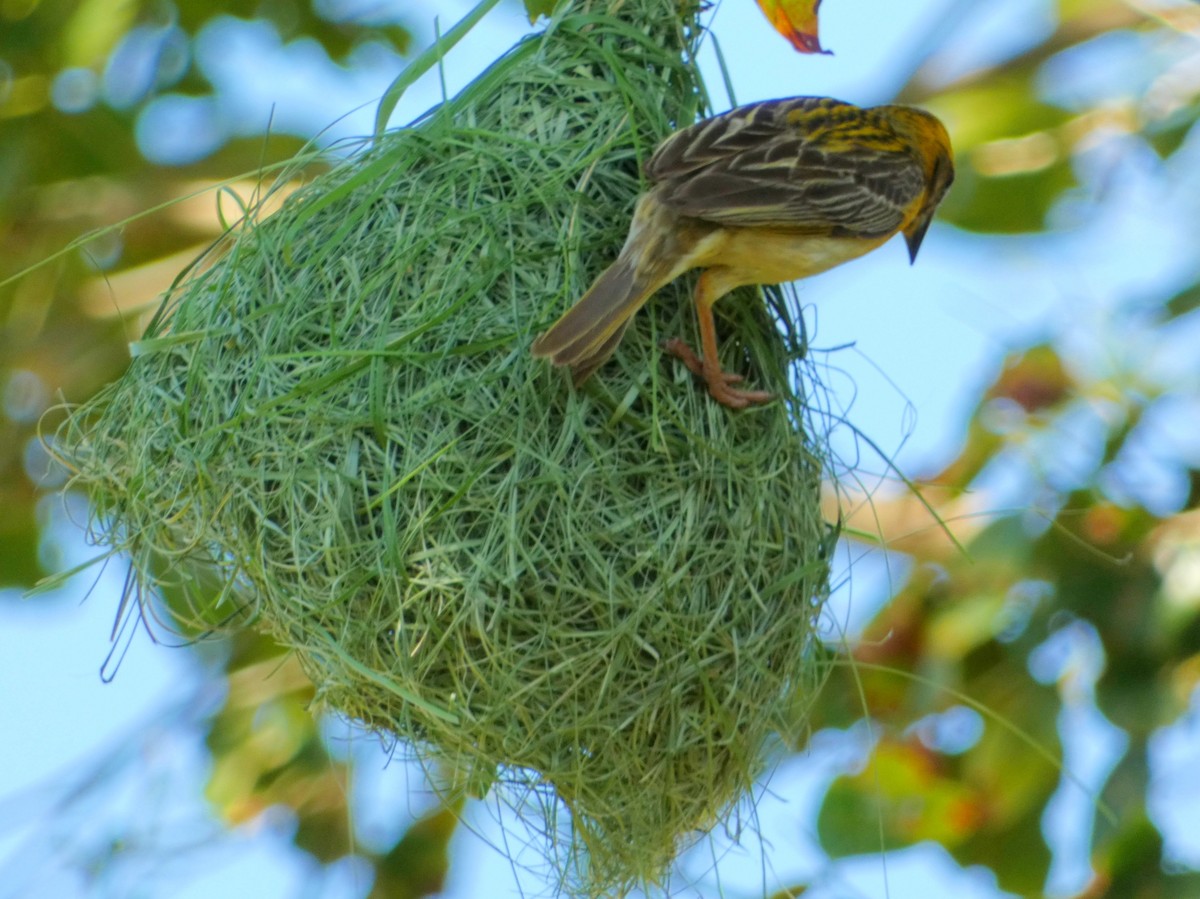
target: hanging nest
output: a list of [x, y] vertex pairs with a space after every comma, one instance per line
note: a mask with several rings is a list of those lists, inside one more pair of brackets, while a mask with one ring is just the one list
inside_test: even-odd
[[320, 703], [404, 741], [473, 793], [531, 779], [556, 800], [546, 806], [567, 890], [595, 896], [659, 878], [687, 835], [716, 824], [761, 772], [771, 735], [796, 732], [819, 675], [812, 630], [827, 586], [829, 530], [817, 507], [825, 449], [808, 435], [798, 347], [782, 304], [784, 335], [751, 293], [721, 303], [723, 363], [782, 401], [737, 414], [717, 404], [658, 343], [695, 329], [686, 283], [663, 291], [635, 318], [616, 356], [581, 390], [528, 351], [532, 339], [582, 292], [619, 249], [640, 184], [640, 164], [664, 135], [695, 118], [703, 96], [690, 60], [695, 29], [682, 26], [674, 0], [581, 3], [517, 46], [459, 95], [408, 128], [387, 132], [289, 198], [278, 213], [245, 224], [169, 292], [122, 378], [68, 417], [55, 446], [91, 499], [95, 538], [131, 558], [133, 590], [186, 598], [196, 625], [210, 629], [243, 613], [295, 652], [316, 685]]

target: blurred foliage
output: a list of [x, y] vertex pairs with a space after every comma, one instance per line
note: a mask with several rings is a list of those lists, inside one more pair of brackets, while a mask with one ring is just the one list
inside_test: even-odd
[[[218, 150], [189, 165], [169, 168], [147, 162], [136, 134], [146, 108], [163, 95], [222, 100], [194, 56], [199, 35], [222, 16], [253, 17], [271, 23], [281, 40], [314, 40], [332, 62], [344, 63], [355, 48], [370, 40], [404, 52], [410, 35], [400, 23], [333, 20], [333, 12], [347, 4], [282, 0], [212, 3], [189, 0], [133, 0], [115, 4], [100, 0], [8, 0], [0, 8], [0, 281], [50, 256], [81, 235], [167, 203], [204, 186], [291, 156], [302, 144], [297, 137], [261, 134], [227, 140]], [[203, 204], [178, 206], [161, 215], [137, 220], [17, 281], [0, 285], [0, 385], [8, 414], [0, 417], [0, 543], [15, 551], [0, 553], [0, 586], [28, 587], [44, 573], [37, 560], [36, 490], [27, 472], [37, 469], [38, 454], [33, 439], [39, 418], [58, 393], [78, 402], [120, 372], [128, 355], [122, 343], [137, 330], [136, 321], [124, 321], [220, 232], [210, 197]]]
[[209, 720], [205, 742], [214, 760], [205, 795], [222, 820], [231, 828], [253, 822], [273, 807], [286, 807], [295, 815], [294, 845], [324, 865], [354, 854], [370, 862], [374, 875], [370, 896], [380, 899], [412, 899], [440, 892], [447, 868], [447, 844], [458, 822], [460, 804], [437, 806], [414, 821], [394, 845], [379, 852], [358, 841], [350, 801], [351, 790], [346, 763], [330, 753], [318, 719], [310, 711], [314, 690], [295, 658], [267, 637], [245, 630], [230, 642], [231, 653], [226, 663], [227, 692], [225, 701]]
[[[1179, 860], [1164, 859], [1164, 837], [1148, 805], [1151, 738], [1189, 712], [1200, 676], [1200, 522], [1197, 459], [1172, 458], [1185, 494], [1152, 509], [1123, 489], [1149, 413], [1164, 399], [1197, 400], [1198, 383], [1158, 384], [1143, 371], [1090, 372], [1072, 361], [1059, 334], [1015, 350], [980, 396], [956, 458], [923, 481], [925, 494], [966, 548], [959, 551], [912, 501], [893, 495], [874, 496], [870, 509], [882, 541], [911, 560], [911, 573], [844, 659], [856, 674], [833, 678], [814, 712], [813, 729], [851, 727], [869, 711], [875, 743], [862, 767], [832, 782], [818, 818], [820, 840], [831, 859], [935, 840], [964, 865], [987, 864], [1003, 889], [1025, 897], [1042, 894], [1052, 859], [1041, 828], [1047, 805], [1064, 780], [1058, 727], [1064, 715], [1091, 703], [1129, 739], [1098, 799], [1092, 844], [1093, 876], [1077, 896], [1200, 896], [1200, 874]], [[153, 166], [141, 156], [134, 136], [139, 110], [162, 90], [201, 95], [213, 89], [187, 60], [191, 40], [218, 13], [267, 18], [284, 38], [309, 35], [338, 61], [363, 40], [384, 40], [401, 49], [407, 37], [395, 27], [328, 21], [303, 2], [125, 3], [9, 0], [0, 9], [0, 222], [0, 280], [94, 228], [290, 153], [294, 139], [237, 139], [185, 169]], [[1189, 3], [1058, 0], [1054, 27], [1007, 59], [947, 77], [956, 29], [943, 27], [899, 98], [928, 105], [948, 122], [959, 157], [959, 178], [943, 209], [946, 220], [974, 232], [1042, 234], [1062, 228], [1064, 207], [1079, 220], [1098, 215], [1108, 197], [1086, 163], [1100, 150], [1118, 149], [1115, 158], [1155, 159], [1169, 190], [1186, 189], [1174, 156], [1195, 140], [1200, 104], [1200, 5]], [[0, 289], [0, 510], [0, 584], [30, 585], [37, 575], [36, 454], [30, 447], [38, 418], [57, 392], [80, 400], [122, 369], [129, 330], [135, 328], [121, 275], [150, 268], [149, 286], [127, 291], [148, 302], [190, 254], [217, 234], [217, 221], [168, 212], [123, 228], [116, 245], [66, 257]], [[354, 850], [374, 865], [376, 896], [423, 896], [439, 889], [456, 810], [435, 808], [391, 847], [374, 855], [354, 845], [344, 763], [330, 754], [307, 707], [312, 694], [277, 648], [248, 635], [237, 640], [224, 672], [230, 692], [206, 726], [213, 763], [208, 799], [231, 826], [281, 804], [297, 814], [296, 844], [325, 863]], [[134, 103], [117, 108], [100, 100], [82, 112], [66, 114], [51, 104], [52, 87], [63, 67], [83, 67], [102, 80], [137, 27], [180, 36], [184, 65], [160, 53], [160, 71]], [[1002, 513], [977, 506], [981, 483], [1004, 465], [1036, 482], [1036, 505]], [[1200, 300], [1200, 269], [1192, 283], [1136, 299], [1160, 329], [1194, 322]], [[1099, 446], [1068, 478], [1053, 474], [1072, 419], [1082, 413], [1099, 425]], [[1129, 75], [1091, 88], [1095, 72], [1105, 70], [1105, 39], [1138, 48]], [[943, 740], [931, 723], [965, 708], [983, 720], [976, 739]], [[801, 883], [777, 895], [805, 894]]]
[[[1164, 395], [1195, 390], [1197, 385], [1152, 384], [1137, 370], [1098, 378], [1081, 375], [1056, 342], [1016, 350], [980, 398], [958, 457], [927, 482], [948, 518], [998, 463], [1022, 468], [1039, 480], [1040, 508], [950, 522], [966, 553], [936, 539], [905, 544], [914, 572], [867, 630], [852, 657], [867, 665], [858, 671], [878, 740], [863, 771], [834, 781], [818, 819], [822, 844], [832, 855], [878, 851], [881, 838], [863, 835], [862, 820], [882, 821], [884, 845], [895, 848], [934, 838], [963, 865], [985, 864], [996, 873], [1000, 887], [1024, 897], [1042, 894], [1052, 860], [1041, 829], [1047, 806], [1065, 776], [1044, 755], [1057, 747], [1059, 718], [1094, 695], [1095, 706], [1130, 739], [1098, 799], [1093, 845], [1093, 877], [1079, 896], [1187, 896], [1200, 894], [1200, 875], [1177, 862], [1165, 864], [1162, 838], [1147, 807], [1150, 738], [1189, 711], [1200, 670], [1200, 593], [1178, 572], [1195, 563], [1200, 537], [1194, 506], [1200, 498], [1200, 471], [1188, 471], [1191, 487], [1168, 514], [1143, 507], [1113, 486], [1131, 478], [1124, 468], [1148, 410]], [[1080, 180], [1080, 158], [1106, 145], [1122, 145], [1126, 159], [1148, 150], [1165, 162], [1196, 132], [1200, 7], [1062, 2], [1056, 29], [1017, 57], [946, 83], [938, 80], [937, 53], [915, 74], [902, 97], [926, 103], [946, 117], [955, 140], [960, 176], [944, 208], [945, 217], [968, 230], [1031, 233], [1052, 227], [1051, 216], [1066, 198], [1099, 209], [1105, 194]], [[1103, 61], [1098, 40], [1116, 35], [1135, 36], [1144, 50], [1135, 73], [1149, 88], [1129, 83], [1064, 105], [1050, 98], [1079, 93]], [[1064, 422], [1083, 410], [1105, 426], [1094, 461], [1070, 485], [1059, 485], [1047, 474], [1069, 431]], [[920, 738], [922, 722], [959, 704], [963, 696], [986, 714], [983, 735], [964, 750], [943, 751]], [[836, 683], [819, 707], [831, 725], [845, 726], [865, 705], [849, 683], [839, 698]], [[1162, 322], [1195, 314], [1200, 284], [1159, 298]], [[1053, 675], [1031, 676], [1054, 645], [1062, 656]], [[1083, 648], [1095, 642], [1099, 671], [1091, 688]], [[922, 527], [908, 515], [905, 528], [887, 527], [884, 534]]]

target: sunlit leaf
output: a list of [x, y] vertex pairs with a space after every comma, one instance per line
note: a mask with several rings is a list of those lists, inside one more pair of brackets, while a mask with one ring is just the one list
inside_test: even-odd
[[1070, 158], [1071, 150], [1063, 134], [1074, 115], [1069, 111], [1043, 102], [1034, 88], [1035, 70], [1009, 73], [945, 93], [930, 105], [949, 125], [957, 158], [956, 181], [938, 212], [948, 220], [971, 230], [995, 233], [1016, 233], [1042, 230], [1048, 210], [1076, 181]]
[[1148, 895], [1153, 888], [1160, 887], [1163, 840], [1161, 835], [1146, 815], [1140, 815], [1130, 820], [1121, 822], [1116, 831], [1107, 841], [1096, 859], [1097, 875], [1096, 886], [1103, 886], [1103, 891], [1094, 895]]
[[452, 806], [442, 806], [424, 816], [411, 826], [402, 838], [376, 865], [376, 881], [371, 895], [383, 899], [412, 899], [441, 893], [448, 866], [448, 844], [458, 825], [461, 808], [460, 803]]
[[1193, 311], [1200, 306], [1200, 284], [1195, 284], [1168, 299], [1165, 306], [1169, 318], [1176, 318]]
[[[0, 501], [7, 509], [7, 520], [0, 520], [0, 546], [4, 547], [0, 554], [0, 587], [31, 588], [44, 573], [38, 561], [39, 530], [33, 511], [32, 503], [20, 496], [21, 491], [0, 489]], [[14, 473], [13, 478], [18, 484], [23, 475]], [[0, 465], [0, 474], [5, 474], [4, 467]], [[18, 506], [18, 498], [24, 501]]]
[[1060, 753], [1055, 724], [1062, 707], [1054, 690], [1039, 685], [1028, 677], [1024, 657], [1006, 653], [993, 641], [990, 654], [981, 651], [968, 664], [975, 672], [963, 682], [963, 690], [996, 717], [985, 729], [981, 740], [961, 757], [960, 777], [975, 787], [982, 814], [978, 827], [957, 845], [948, 846], [957, 861], [964, 866], [985, 865], [995, 871], [1001, 888], [1022, 896], [1039, 895], [1050, 865], [1050, 852], [1041, 833], [1040, 823], [1044, 809], [1060, 783], [1061, 773], [1054, 761]]
[[1039, 411], [1058, 404], [1067, 397], [1074, 382], [1063, 365], [1058, 349], [1042, 343], [1006, 360], [1003, 371], [985, 395], [985, 399], [1003, 398], [1011, 400], [1027, 412]]
[[1192, 107], [1144, 129], [1143, 134], [1161, 158], [1165, 159], [1170, 156], [1183, 145], [1188, 136], [1194, 130], [1200, 109]]
[[1073, 169], [1067, 160], [1060, 160], [1054, 164], [1035, 171], [992, 177], [982, 175], [969, 164], [959, 166], [955, 183], [939, 210], [939, 215], [958, 226], [973, 231], [992, 233], [1023, 233], [1041, 231], [1045, 226], [1048, 212], [1066, 191], [1077, 183]]
[[1036, 70], [1005, 73], [979, 83], [973, 83], [940, 95], [929, 105], [949, 124], [956, 152], [960, 156], [989, 141], [1022, 138], [1033, 133], [1059, 128], [1075, 118], [1072, 112], [1043, 101], [1034, 86], [1037, 74]]
[[206, 741], [212, 754], [212, 767], [205, 793], [221, 817], [232, 825], [252, 821], [273, 805], [289, 808], [296, 816], [295, 845], [325, 864], [336, 860], [354, 849], [350, 819], [346, 812], [346, 766], [330, 757], [321, 740], [318, 725], [310, 709], [314, 689], [295, 659], [266, 637], [244, 632], [235, 639], [234, 655], [229, 666], [229, 692], [225, 704], [213, 719]]
[[852, 776], [839, 778], [828, 791], [819, 814], [818, 825], [822, 846], [834, 857], [876, 852], [883, 848], [893, 849], [926, 840], [937, 840], [950, 848], [972, 834], [983, 821], [984, 811], [977, 794], [964, 783], [940, 769], [940, 757], [915, 742], [883, 741], [876, 747], [863, 771]]
[[758, 4], [774, 28], [789, 41], [798, 52], [809, 54], [828, 54], [832, 52], [821, 47], [818, 35], [819, 25], [817, 13], [822, 0], [757, 0]]
[[524, 0], [525, 9], [531, 23], [536, 22], [538, 18], [544, 15], [549, 17], [553, 12], [557, 0]]
[[67, 65], [80, 66], [93, 66], [102, 65], [105, 56], [118, 42], [134, 23], [138, 11], [136, 3], [112, 3], [107, 0], [82, 0], [64, 24], [61, 39], [61, 58]]

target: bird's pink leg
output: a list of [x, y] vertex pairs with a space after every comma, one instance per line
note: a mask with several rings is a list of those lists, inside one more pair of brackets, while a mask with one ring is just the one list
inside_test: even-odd
[[764, 391], [735, 390], [731, 385], [744, 380], [742, 375], [723, 372], [720, 368], [714, 318], [712, 312], [712, 307], [725, 291], [718, 292], [714, 284], [714, 269], [708, 269], [700, 276], [695, 289], [694, 300], [700, 331], [703, 356], [699, 356], [679, 338], [672, 338], [664, 343], [663, 348], [678, 358], [695, 374], [704, 378], [714, 399], [730, 408], [741, 409], [753, 404], [762, 404], [770, 401], [773, 395]]

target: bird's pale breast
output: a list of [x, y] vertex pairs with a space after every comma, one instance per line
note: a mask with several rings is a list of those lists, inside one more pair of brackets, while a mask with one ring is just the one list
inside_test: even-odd
[[717, 266], [729, 270], [721, 280], [731, 287], [746, 284], [772, 284], [788, 282], [820, 273], [864, 254], [885, 242], [888, 236], [874, 238], [823, 236], [752, 229], [727, 228], [714, 231], [698, 243], [689, 257], [689, 268], [698, 267], [705, 268]]

